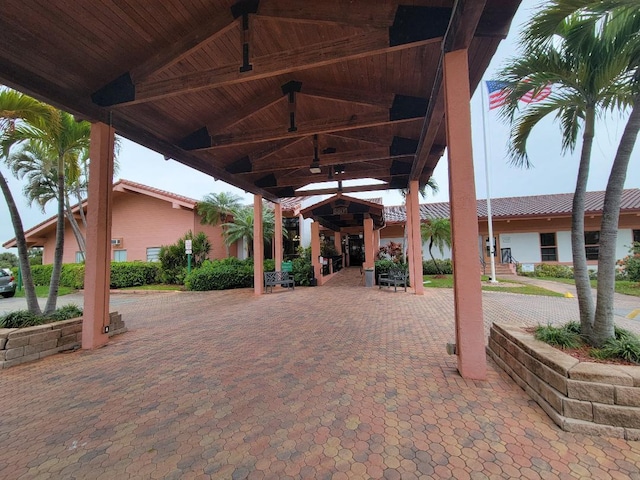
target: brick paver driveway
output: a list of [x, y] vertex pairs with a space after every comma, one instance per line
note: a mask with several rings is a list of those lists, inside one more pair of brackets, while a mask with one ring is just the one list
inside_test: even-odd
[[[453, 340], [453, 299], [451, 290], [427, 289], [424, 296], [354, 286], [324, 287], [277, 291], [257, 298], [250, 290], [113, 296], [113, 303], [131, 330], [101, 349], [60, 355], [0, 372], [0, 479], [55, 478], [328, 478], [640, 478], [640, 442], [572, 434], [561, 431], [525, 393], [490, 363], [487, 382], [464, 381], [456, 372], [454, 358], [445, 355], [445, 343]], [[546, 316], [565, 319], [576, 303], [562, 298], [544, 298], [491, 292], [483, 297], [487, 320], [530, 320], [532, 309], [541, 308]]]

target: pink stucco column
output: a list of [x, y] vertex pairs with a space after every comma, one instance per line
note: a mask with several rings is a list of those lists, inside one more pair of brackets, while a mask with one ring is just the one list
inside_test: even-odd
[[411, 226], [413, 219], [411, 212], [411, 204], [408, 193], [405, 197], [405, 214], [406, 218], [405, 225], [406, 247], [405, 258], [408, 264], [408, 269], [410, 277], [410, 281], [413, 282], [414, 274], [415, 276], [413, 261], [414, 263], [413, 248], [412, 233], [413, 231]]
[[375, 256], [373, 248], [373, 219], [369, 218], [365, 218], [363, 223], [364, 231], [363, 237], [364, 241], [365, 257], [364, 268], [374, 268]]
[[454, 297], [458, 369], [463, 378], [476, 379], [486, 379], [486, 360], [480, 277], [477, 273], [478, 269], [478, 225], [471, 136], [470, 94], [468, 63], [468, 51], [464, 49], [445, 54], [444, 63], [445, 115], [448, 150], [449, 180], [452, 234], [452, 254], [454, 274]]
[[410, 273], [415, 294], [420, 295], [424, 295], [424, 288], [422, 272], [422, 243], [420, 227], [419, 194], [419, 188], [418, 181], [410, 181], [409, 190], [407, 197], [407, 201], [411, 206], [410, 210], [411, 214], [411, 236], [413, 265], [413, 269]]
[[253, 230], [254, 234], [253, 243], [254, 271], [254, 293], [257, 295], [261, 295], [264, 291], [264, 243], [262, 205], [262, 195], [254, 195], [254, 221]]
[[274, 249], [275, 271], [281, 271], [283, 256], [283, 244], [282, 227], [283, 223], [282, 212], [282, 206], [278, 202], [275, 206], [274, 244]]
[[319, 228], [320, 226], [318, 222], [314, 221], [311, 224], [311, 260], [314, 271], [315, 276], [318, 285], [322, 285], [323, 281], [322, 270], [322, 266], [319, 261], [320, 251], [320, 237]]
[[109, 303], [111, 244], [111, 223], [114, 129], [104, 123], [94, 123], [91, 128], [89, 176], [87, 214], [85, 278], [84, 309], [82, 332], [82, 349], [94, 349], [106, 344], [109, 340], [104, 328], [109, 325]]
[[[337, 231], [338, 232], [334, 232], [334, 247], [338, 253], [339, 254], [343, 253], [342, 252], [342, 239], [341, 232]], [[343, 267], [345, 266], [344, 263], [344, 255], [343, 258]]]

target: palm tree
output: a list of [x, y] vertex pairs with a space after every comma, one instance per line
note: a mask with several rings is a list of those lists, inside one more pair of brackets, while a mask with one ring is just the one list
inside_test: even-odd
[[[233, 213], [233, 221], [222, 225], [226, 228], [225, 233], [225, 244], [230, 245], [243, 239], [246, 239], [248, 243], [248, 253], [249, 257], [253, 257], [253, 238], [254, 212], [253, 207], [245, 206], [237, 209]], [[275, 226], [275, 216], [274, 211], [263, 206], [262, 216], [263, 218], [263, 239], [266, 243], [270, 243], [274, 236]], [[289, 235], [283, 225], [282, 234], [285, 238]]]
[[[43, 170], [39, 170], [48, 182], [54, 182], [53, 194], [57, 201], [56, 241], [55, 246], [53, 267], [49, 289], [49, 295], [44, 310], [45, 315], [52, 313], [56, 308], [64, 247], [65, 207], [65, 181], [67, 170], [71, 178], [75, 178], [78, 174], [79, 164], [78, 160], [90, 146], [90, 122], [77, 122], [71, 114], [56, 109], [55, 113], [56, 121], [38, 121], [28, 125], [17, 126], [10, 136], [15, 140], [28, 142], [30, 154], [38, 153]], [[23, 158], [18, 155], [14, 158]]]
[[[524, 50], [522, 57], [511, 60], [502, 71], [500, 77], [511, 85], [508, 101], [501, 113], [512, 123], [510, 155], [515, 165], [529, 167], [530, 163], [526, 151], [527, 140], [533, 128], [544, 118], [553, 113], [560, 122], [563, 151], [575, 149], [582, 127], [582, 146], [573, 203], [571, 236], [574, 271], [582, 331], [595, 345], [601, 344], [603, 339], [596, 339], [594, 325], [595, 314], [587, 267], [584, 236], [584, 220], [585, 198], [597, 113], [632, 104], [631, 86], [629, 80], [629, 63], [624, 36], [616, 34], [615, 24], [608, 22], [600, 23], [588, 22], [578, 14], [566, 16], [558, 23], [549, 41], [531, 41], [531, 29], [535, 29], [536, 20], [544, 16], [547, 9], [543, 9], [532, 21], [524, 35], [522, 43]], [[554, 92], [543, 102], [528, 105], [523, 111], [519, 110], [518, 99], [531, 90], [536, 93], [553, 83]], [[609, 331], [613, 337], [613, 325]]]
[[[43, 120], [54, 121], [55, 117], [53, 108], [21, 93], [3, 87], [0, 91], [0, 138], [1, 142], [0, 149], [0, 159], [6, 160], [15, 141], [11, 140], [9, 136], [21, 122], [39, 122]], [[41, 310], [37, 300], [29, 259], [29, 255], [23, 226], [17, 206], [4, 175], [0, 174], [0, 186], [10, 213], [15, 235], [19, 261], [28, 309], [31, 313], [40, 314]]]
[[441, 254], [443, 254], [445, 245], [449, 248], [451, 247], [451, 227], [449, 219], [441, 218], [427, 220], [427, 223], [421, 223], [421, 236], [423, 242], [429, 241], [429, 253], [433, 261], [435, 268], [439, 275], [443, 273], [439, 267], [432, 253], [432, 247], [435, 245], [439, 250]]
[[[206, 196], [196, 206], [196, 211], [201, 217], [201, 224], [205, 224], [215, 226], [222, 222], [222, 231], [223, 237], [226, 237], [227, 224], [233, 216], [233, 212], [237, 210], [241, 207], [241, 198], [233, 193], [223, 192], [218, 193], [213, 193]], [[227, 257], [230, 257], [229, 245], [226, 241], [225, 244]]]

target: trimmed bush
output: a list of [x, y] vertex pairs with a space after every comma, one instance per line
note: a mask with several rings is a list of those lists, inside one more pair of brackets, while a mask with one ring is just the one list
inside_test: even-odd
[[[46, 265], [35, 265], [31, 266], [32, 275], [35, 286], [49, 286], [53, 267], [51, 263]], [[64, 264], [63, 267], [64, 270]]]
[[275, 260], [271, 259], [265, 259], [264, 262], [264, 272], [270, 272], [275, 271]]
[[63, 264], [60, 279], [60, 285], [63, 286], [75, 289], [81, 289], [84, 287], [85, 265], [83, 264]]
[[111, 265], [110, 288], [122, 288], [138, 286], [158, 283], [160, 274], [160, 265], [155, 262], [113, 262]]
[[296, 286], [310, 286], [310, 280], [313, 276], [313, 269], [310, 260], [305, 257], [293, 259], [292, 264], [292, 272]]
[[243, 261], [233, 257], [221, 260], [205, 261], [201, 267], [191, 272], [185, 279], [185, 285], [188, 290], [201, 291], [233, 289], [234, 288], [247, 288], [253, 286], [253, 259], [248, 259]]
[[[441, 272], [448, 275], [453, 273], [453, 271], [451, 259], [436, 259], [436, 263], [437, 263], [439, 267]], [[423, 260], [423, 275], [437, 275], [438, 272], [434, 264], [433, 260]]]

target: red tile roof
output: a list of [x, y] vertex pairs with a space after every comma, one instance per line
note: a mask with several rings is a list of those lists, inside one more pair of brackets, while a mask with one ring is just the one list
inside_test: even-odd
[[[491, 200], [492, 218], [509, 218], [527, 216], [533, 217], [546, 216], [562, 216], [571, 215], [572, 209], [573, 193], [518, 197], [495, 198]], [[420, 219], [435, 218], [450, 218], [449, 202], [420, 204]], [[621, 206], [621, 211], [630, 210], [640, 210], [640, 189], [627, 189], [623, 191]], [[586, 192], [585, 213], [601, 213], [605, 191]], [[387, 222], [402, 222], [406, 221], [405, 207], [401, 205], [385, 207], [385, 217]], [[477, 212], [478, 218], [487, 218], [487, 203], [484, 199], [477, 201]]]

